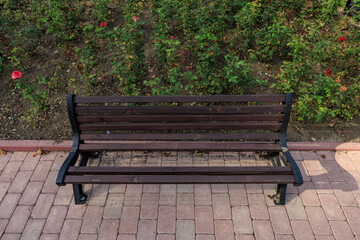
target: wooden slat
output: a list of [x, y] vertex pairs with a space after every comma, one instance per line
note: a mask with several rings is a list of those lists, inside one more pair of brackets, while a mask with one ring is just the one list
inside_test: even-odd
[[89, 166], [83, 167], [76, 166], [72, 166], [68, 168], [67, 174], [72, 175], [137, 175], [135, 174], [144, 175], [259, 175], [293, 175], [293, 172], [291, 168], [287, 166], [251, 167], [130, 167], [96, 166]]
[[91, 176], [87, 175], [85, 176], [67, 175], [64, 179], [64, 184], [134, 184], [206, 184], [213, 184], [217, 183], [230, 184], [239, 184], [248, 183], [252, 184], [259, 183], [275, 183], [280, 184], [291, 183], [295, 183], [295, 177], [292, 175], [223, 175], [219, 176], [215, 175], [206, 176], [202, 175], [133, 175], [101, 175]]
[[210, 114], [221, 114], [256, 113], [277, 113], [285, 111], [285, 105], [255, 105], [253, 106], [221, 106], [223, 107], [215, 106], [179, 106], [175, 107], [163, 106], [135, 106], [131, 107], [123, 106], [89, 106], [75, 107], [75, 112], [78, 114], [97, 114], [101, 113], [118, 114]]
[[157, 142], [149, 141], [143, 141], [145, 142], [121, 143], [87, 143], [79, 145], [79, 150], [84, 151], [135, 151], [139, 150], [168, 151], [190, 151], [194, 150], [211, 151], [281, 151], [281, 147], [280, 144], [262, 143], [255, 143], [233, 142], [189, 142], [183, 141], [179, 142], [169, 141], [161, 141]]
[[200, 96], [144, 96], [102, 96], [80, 97], [75, 97], [74, 99], [75, 103], [152, 103], [175, 102], [183, 103], [194, 102], [256, 102], [284, 102], [286, 99], [285, 93], [284, 95], [222, 95]]
[[163, 134], [80, 134], [80, 140], [195, 140], [193, 141], [200, 140], [241, 140], [239, 139], [248, 140], [276, 140], [280, 139], [280, 133], [246, 133], [242, 134], [234, 133], [223, 134], [219, 133], [209, 134], [211, 133], [205, 134], [207, 133], [201, 134], [183, 134], [179, 133], [173, 134], [168, 134]]
[[146, 122], [163, 121], [178, 122], [211, 121], [282, 121], [284, 114], [242, 114], [240, 115], [134, 115], [112, 116], [107, 115], [97, 116], [77, 116], [77, 121], [81, 123], [84, 122]]
[[229, 122], [217, 123], [189, 123], [185, 123], [85, 123], [79, 125], [79, 130], [84, 131], [114, 130], [272, 130], [276, 131], [281, 129], [282, 123], [233, 123]]

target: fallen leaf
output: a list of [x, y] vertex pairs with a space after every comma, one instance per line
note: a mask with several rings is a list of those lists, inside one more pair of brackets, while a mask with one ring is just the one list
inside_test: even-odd
[[6, 155], [8, 153], [4, 150], [0, 149], [0, 155]]

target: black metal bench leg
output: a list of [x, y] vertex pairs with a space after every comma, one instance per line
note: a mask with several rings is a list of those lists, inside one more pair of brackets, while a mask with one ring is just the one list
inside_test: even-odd
[[83, 193], [83, 189], [82, 184], [73, 184], [73, 189], [75, 201], [75, 204], [85, 204], [85, 203], [87, 199], [87, 195]]
[[275, 205], [285, 205], [286, 192], [287, 184], [278, 184], [277, 187], [277, 192], [273, 197]]

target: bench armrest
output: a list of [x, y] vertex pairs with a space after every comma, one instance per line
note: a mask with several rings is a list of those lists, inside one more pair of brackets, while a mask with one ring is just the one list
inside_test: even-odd
[[57, 176], [56, 183], [59, 186], [64, 186], [64, 179], [67, 171], [70, 166], [74, 166], [79, 156], [79, 152], [77, 148], [75, 149], [73, 148], [68, 156], [62, 165]]

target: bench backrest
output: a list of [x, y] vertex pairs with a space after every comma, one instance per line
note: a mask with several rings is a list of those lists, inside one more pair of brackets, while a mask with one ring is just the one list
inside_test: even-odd
[[292, 93], [282, 95], [225, 95], [203, 96], [114, 96], [78, 97], [74, 95], [67, 95], [68, 109], [74, 135], [79, 140], [80, 144], [89, 141], [132, 141], [136, 142], [143, 141], [155, 141], [174, 141], [180, 143], [202, 141], [230, 143], [236, 141], [258, 143], [276, 143], [285, 137], [290, 114]]

